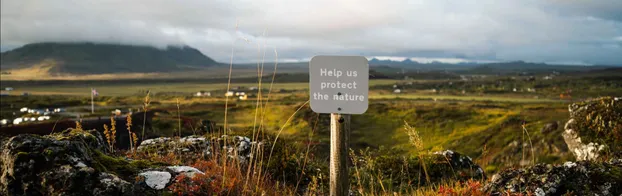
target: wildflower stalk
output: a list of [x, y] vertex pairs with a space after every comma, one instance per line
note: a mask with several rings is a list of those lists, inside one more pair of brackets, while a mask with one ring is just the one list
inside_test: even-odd
[[126, 124], [128, 132], [130, 147], [130, 149], [134, 149], [133, 147], [135, 144], [137, 140], [136, 135], [131, 131], [132, 121], [131, 115], [128, 114], [127, 117], [127, 122]]

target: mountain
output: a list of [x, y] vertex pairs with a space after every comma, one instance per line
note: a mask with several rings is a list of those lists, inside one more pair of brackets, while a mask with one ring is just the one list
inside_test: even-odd
[[35, 43], [1, 53], [1, 67], [2, 71], [37, 69], [47, 71], [50, 75], [69, 74], [93, 74], [116, 73], [132, 73], [165, 72], [197, 69], [201, 69], [218, 64], [217, 62], [206, 56], [196, 49], [186, 46], [169, 46], [163, 49], [147, 46], [122, 45], [116, 44], [84, 43]]
[[395, 68], [410, 70], [414, 70], [429, 71], [436, 70], [453, 71], [462, 74], [514, 74], [519, 73], [526, 74], [560, 72], [574, 72], [596, 70], [601, 70], [611, 68], [616, 68], [616, 66], [606, 65], [565, 65], [557, 64], [535, 63], [520, 61], [497, 62], [491, 63], [465, 62], [455, 63], [445, 63], [437, 61], [433, 61], [428, 63], [422, 63], [408, 59], [403, 61], [381, 60], [373, 58], [369, 62], [370, 66], [375, 67], [384, 66], [388, 66]]
[[481, 64], [468, 70], [468, 73], [475, 74], [507, 74], [514, 73], [529, 74], [540, 73], [563, 72], [578, 72], [596, 70], [600, 70], [612, 68], [617, 68], [614, 66], [592, 65], [587, 66], [583, 65], [557, 65], [542, 63], [533, 63], [521, 61], [512, 61], [510, 62], [505, 62], [491, 63]]

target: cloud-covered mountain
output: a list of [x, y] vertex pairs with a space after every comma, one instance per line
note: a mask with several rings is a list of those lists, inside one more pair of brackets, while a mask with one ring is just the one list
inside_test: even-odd
[[165, 72], [198, 69], [203, 69], [218, 63], [206, 56], [196, 49], [186, 46], [170, 46], [163, 48], [158, 48], [150, 46], [121, 45], [117, 44], [77, 43], [34, 43], [12, 50], [1, 53], [1, 65], [2, 71], [8, 71], [18, 69], [28, 69], [32, 68], [47, 69], [50, 74], [92, 74], [115, 73], [134, 73]]

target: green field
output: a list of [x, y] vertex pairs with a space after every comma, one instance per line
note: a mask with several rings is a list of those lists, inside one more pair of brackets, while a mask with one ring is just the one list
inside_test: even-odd
[[[545, 163], [561, 163], [573, 159], [561, 137], [562, 128], [568, 117], [567, 105], [572, 102], [596, 96], [622, 96], [622, 85], [619, 78], [584, 78], [579, 82], [571, 78], [561, 78], [556, 80], [531, 82], [497, 77], [466, 82], [457, 80], [370, 80], [369, 107], [365, 114], [352, 116], [351, 146], [354, 151], [367, 148], [388, 150], [405, 155], [418, 153], [410, 142], [404, 127], [407, 123], [417, 131], [423, 142], [423, 150], [432, 152], [449, 149], [469, 155], [488, 172], [494, 172], [504, 168], [525, 165], [532, 159]], [[170, 82], [154, 80], [153, 83], [142, 81], [138, 83], [101, 81], [84, 84], [79, 82], [52, 84], [48, 83], [20, 85], [10, 94], [17, 95], [27, 91], [33, 96], [10, 96], [2, 99], [2, 118], [12, 118], [11, 112], [21, 107], [66, 107], [72, 112], [89, 113], [90, 97], [90, 88], [96, 88], [100, 95], [95, 100], [97, 115], [108, 115], [113, 108], [137, 110], [142, 103], [147, 90], [151, 91], [151, 108], [169, 111], [170, 115], [157, 117], [154, 122], [154, 135], [170, 136], [177, 132], [177, 101], [181, 116], [196, 119], [206, 119], [216, 122], [219, 127], [225, 125], [225, 102], [227, 107], [227, 123], [229, 134], [251, 135], [261, 127], [262, 131], [273, 137], [277, 135], [284, 140], [293, 141], [301, 149], [305, 149], [305, 144], [313, 143], [313, 153], [321, 159], [327, 158], [329, 140], [328, 115], [314, 113], [306, 103], [309, 98], [307, 82], [278, 82], [273, 84], [272, 91], [268, 92], [271, 83], [262, 83], [262, 95], [259, 99], [256, 91], [244, 90], [252, 95], [248, 100], [226, 99], [223, 94], [227, 88], [227, 82], [204, 83], [191, 80]], [[260, 85], [250, 82], [238, 82], [230, 84], [230, 89], [241, 87], [246, 89]], [[212, 97], [196, 97], [192, 95], [198, 91], [212, 91]], [[548, 123], [557, 123], [557, 130], [540, 131]], [[538, 92], [515, 91], [511, 88], [525, 89], [538, 86]], [[559, 95], [573, 88], [572, 98], [564, 98]], [[182, 132], [191, 135], [193, 126], [182, 126]], [[392, 93], [394, 88], [404, 89], [401, 94]], [[258, 108], [258, 99], [262, 107]]]

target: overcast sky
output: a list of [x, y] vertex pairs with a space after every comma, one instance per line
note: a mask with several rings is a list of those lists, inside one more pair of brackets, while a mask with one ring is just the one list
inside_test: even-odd
[[314, 55], [325, 54], [361, 55], [371, 57], [429, 59], [500, 61], [523, 60], [533, 62], [546, 62], [584, 64], [622, 64], [622, 0], [412, 0], [310, 0], [306, 1], [286, 0], [187, 0], [183, 1], [143, 0], [116, 0], [112, 1], [68, 0], [46, 1], [14, 0], [1, 0], [1, 50], [5, 51], [25, 44], [37, 42], [98, 42], [149, 45], [161, 47], [172, 44], [184, 44], [198, 49], [210, 57], [222, 62], [229, 62], [234, 47], [234, 62], [250, 62], [262, 58], [264, 46], [266, 61], [274, 61], [276, 49], [280, 63], [286, 61], [307, 60]]

